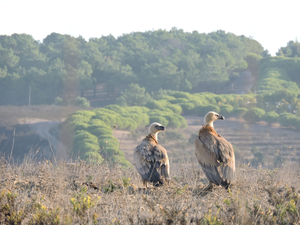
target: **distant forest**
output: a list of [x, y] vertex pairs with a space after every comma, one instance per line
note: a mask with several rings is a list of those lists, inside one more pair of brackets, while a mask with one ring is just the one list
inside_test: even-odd
[[[182, 91], [192, 93], [221, 90], [228, 86], [246, 71], [250, 71], [257, 83], [256, 88], [262, 91], [273, 91], [279, 89], [295, 89], [295, 94], [298, 94], [300, 79], [300, 43], [291, 41], [285, 47], [281, 47], [277, 53], [278, 57], [273, 57], [255, 40], [243, 36], [237, 36], [232, 33], [227, 33], [221, 30], [207, 34], [195, 32], [190, 33], [174, 28], [170, 31], [160, 30], [125, 34], [117, 38], [110, 36], [104, 36], [87, 41], [80, 37], [76, 38], [69, 35], [64, 35], [53, 33], [49, 35], [40, 43], [27, 34], [14, 34], [10, 36], [0, 36], [0, 105], [28, 105], [29, 86], [32, 93], [31, 104], [53, 104], [58, 96], [65, 102], [80, 95], [84, 98], [86, 90], [93, 90], [96, 95], [97, 86], [101, 85], [108, 96], [114, 96], [116, 91], [123, 91], [132, 83], [137, 84], [149, 93], [164, 90]], [[277, 87], [270, 87], [270, 82], [278, 83]], [[274, 76], [274, 71], [279, 74]], [[278, 84], [279, 77], [281, 80]]]

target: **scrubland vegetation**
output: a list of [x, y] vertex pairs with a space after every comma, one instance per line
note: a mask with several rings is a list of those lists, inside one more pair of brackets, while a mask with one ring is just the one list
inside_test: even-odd
[[[247, 145], [247, 151], [234, 146], [237, 158], [237, 181], [228, 191], [218, 187], [205, 195], [199, 191], [208, 183], [197, 162], [190, 156], [188, 161], [180, 157], [191, 153], [186, 141], [191, 147], [195, 133], [187, 137], [182, 130], [188, 126], [183, 116], [203, 116], [209, 111], [215, 111], [225, 116], [252, 123], [264, 121], [270, 125], [277, 124], [294, 129], [300, 129], [300, 43], [291, 41], [279, 50], [276, 57], [272, 57], [258, 42], [250, 38], [220, 31], [204, 34], [196, 32], [189, 33], [175, 28], [169, 31], [162, 30], [125, 34], [120, 37], [106, 36], [89, 40], [53, 33], [48, 36], [40, 44], [29, 35], [19, 34], [0, 37], [0, 146], [6, 154], [0, 159], [0, 224], [297, 224], [300, 220], [299, 186], [300, 174], [297, 147], [300, 143], [286, 146], [263, 132], [250, 132], [247, 123], [231, 132], [232, 138], [242, 140], [236, 133], [242, 133], [245, 142], [262, 136], [265, 140], [259, 140], [264, 149]], [[161, 134], [160, 143], [167, 146], [168, 142], [174, 142], [167, 151], [174, 152], [175, 147], [179, 150], [171, 161], [171, 181], [167, 186], [145, 189], [141, 186], [140, 177], [120, 149], [122, 137], [118, 140], [114, 134], [117, 130], [128, 130], [133, 138], [144, 136], [145, 126], [155, 121], [167, 127], [167, 132]], [[64, 121], [57, 129], [49, 131], [66, 145], [67, 153], [66, 161], [56, 160], [55, 153], [48, 157], [39, 151], [42, 145], [50, 145], [50, 140], [44, 140], [27, 127], [19, 125], [33, 118]], [[25, 155], [24, 146], [30, 147], [30, 153], [21, 162], [10, 157], [13, 150], [18, 156]], [[98, 99], [107, 99], [111, 105], [98, 103]], [[248, 75], [249, 85], [242, 84]], [[29, 104], [29, 89], [31, 93], [30, 106], [24, 107]], [[282, 132], [281, 136], [285, 138], [289, 133]], [[200, 119], [196, 125], [202, 125]]]
[[174, 113], [170, 108], [151, 110], [149, 108], [136, 106], [130, 107], [121, 107], [117, 105], [109, 105], [104, 108], [92, 110], [93, 111], [77, 111], [69, 116], [63, 125], [63, 132], [68, 134], [70, 136], [66, 141], [70, 154], [76, 158], [79, 156], [83, 159], [90, 160], [100, 163], [102, 163], [104, 160], [113, 164], [116, 163], [127, 167], [131, 165], [125, 158], [123, 152], [119, 150], [119, 142], [113, 135], [113, 129], [119, 129], [133, 131], [143, 128], [153, 122], [158, 121], [165, 126], [175, 129], [188, 127], [184, 118], [178, 114]]
[[9, 164], [2, 158], [1, 164], [0, 209], [0, 218], [1, 224], [297, 224], [300, 219], [299, 187], [300, 173], [298, 164], [285, 165], [271, 170], [259, 168], [254, 169], [247, 165], [237, 164], [237, 181], [228, 191], [220, 187], [215, 187], [213, 191], [206, 194], [201, 193], [201, 189], [208, 183], [197, 162], [193, 161], [188, 163], [182, 164], [171, 163], [171, 182], [163, 187], [143, 189], [139, 174], [133, 169], [129, 168], [125, 169], [117, 166], [111, 166], [107, 164], [92, 164], [82, 161], [71, 163], [46, 161], [38, 162], [34, 160], [34, 154], [27, 158], [19, 165]]
[[[286, 89], [284, 90], [273, 92], [271, 91], [264, 94], [256, 94], [250, 93], [242, 95], [232, 94], [225, 94], [219, 95], [206, 92], [191, 94], [186, 92], [166, 91], [161, 91], [155, 94], [151, 97], [145, 90], [136, 85], [130, 85], [128, 89], [123, 92], [117, 102], [121, 105], [131, 105], [131, 101], [126, 99], [136, 99], [135, 104], [143, 105], [151, 109], [157, 109], [172, 108], [174, 112], [181, 113], [184, 115], [189, 115], [204, 116], [209, 111], [213, 111], [218, 112], [226, 117], [230, 117], [241, 118], [250, 123], [264, 121], [270, 124], [277, 122], [281, 124], [279, 125], [300, 129], [300, 101], [295, 94]], [[145, 99], [145, 95], [149, 101], [139, 101], [139, 99]]]

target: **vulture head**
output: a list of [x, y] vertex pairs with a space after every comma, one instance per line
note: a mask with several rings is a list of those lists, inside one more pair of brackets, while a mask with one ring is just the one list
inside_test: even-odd
[[217, 113], [212, 111], [209, 112], [205, 115], [204, 120], [205, 126], [209, 126], [213, 127], [213, 122], [217, 120], [225, 120], [225, 117], [224, 117]]
[[166, 130], [165, 129], [165, 127], [160, 124], [156, 122], [152, 123], [149, 127], [149, 131], [148, 129], [149, 134], [152, 134], [155, 138], [157, 141], [157, 136], [158, 132]]

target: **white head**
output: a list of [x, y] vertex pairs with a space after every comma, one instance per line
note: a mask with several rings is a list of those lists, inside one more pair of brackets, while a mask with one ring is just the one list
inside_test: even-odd
[[212, 111], [211, 111], [207, 113], [204, 118], [204, 122], [205, 126], [209, 126], [213, 127], [213, 122], [217, 120], [225, 120], [225, 117], [224, 117], [217, 113]]
[[152, 134], [155, 138], [157, 141], [157, 136], [158, 132], [163, 131], [165, 130], [165, 126], [164, 128], [160, 123], [155, 122], [150, 125], [148, 130], [149, 134]]

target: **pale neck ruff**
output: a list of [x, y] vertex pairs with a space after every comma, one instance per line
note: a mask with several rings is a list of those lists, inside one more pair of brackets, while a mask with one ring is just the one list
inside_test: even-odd
[[210, 127], [214, 128], [213, 123], [213, 121], [206, 121], [206, 118], [205, 120], [204, 123], [205, 121], [205, 126], [212, 126]]
[[158, 138], [158, 132], [154, 133], [151, 133], [151, 134], [156, 140], [157, 142]]

